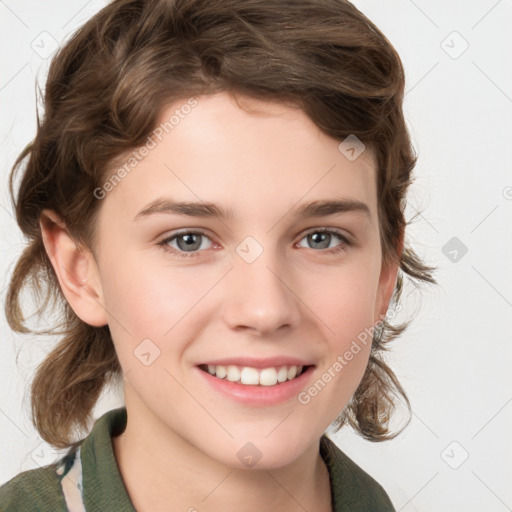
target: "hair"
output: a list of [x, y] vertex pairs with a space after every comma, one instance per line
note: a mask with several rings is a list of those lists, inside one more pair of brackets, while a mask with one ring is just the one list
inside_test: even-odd
[[[17, 332], [60, 335], [59, 341], [38, 367], [31, 386], [31, 418], [42, 439], [59, 448], [78, 444], [70, 436], [76, 428], [86, 429], [94, 406], [106, 384], [122, 374], [108, 326], [96, 327], [84, 323], [67, 303], [43, 244], [39, 221], [43, 209], [52, 209], [61, 217], [78, 247], [94, 249], [96, 220], [101, 202], [94, 192], [104, 181], [110, 165], [129, 151], [144, 144], [155, 127], [162, 109], [181, 99], [224, 91], [256, 99], [285, 103], [299, 107], [327, 135], [342, 140], [353, 134], [374, 151], [376, 160], [379, 220], [383, 262], [394, 262], [399, 268], [394, 300], [398, 303], [404, 275], [416, 282], [434, 282], [431, 267], [426, 266], [410, 247], [400, 245], [407, 223], [404, 217], [405, 197], [417, 159], [408, 134], [402, 108], [405, 78], [398, 52], [374, 24], [347, 0], [115, 0], [86, 22], [57, 53], [51, 64], [44, 92], [44, 117], [37, 116], [37, 134], [15, 161], [10, 176], [10, 191], [18, 224], [28, 241], [12, 273], [5, 308], [8, 324]], [[389, 342], [404, 331], [406, 323], [394, 327], [385, 319], [374, 333], [368, 365], [354, 396], [336, 421], [337, 429], [347, 423], [368, 440], [379, 441], [396, 436], [389, 424], [398, 399], [411, 408], [404, 390], [382, 356]], [[28, 329], [19, 298], [27, 285], [37, 299], [39, 317], [56, 306], [61, 307], [60, 323], [46, 330]], [[18, 185], [14, 179], [22, 169]]]

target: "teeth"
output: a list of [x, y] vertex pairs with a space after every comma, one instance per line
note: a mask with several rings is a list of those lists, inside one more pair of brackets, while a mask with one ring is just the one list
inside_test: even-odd
[[265, 368], [267, 369], [263, 369], [260, 373], [260, 385], [268, 386], [272, 386], [276, 384], [277, 384], [277, 372], [275, 368]]
[[227, 380], [228, 380], [232, 382], [236, 382], [240, 380], [240, 377], [241, 373], [238, 367], [236, 366], [231, 365], [227, 367], [227, 377], [226, 375]]
[[220, 365], [208, 365], [207, 368], [208, 373], [218, 378], [227, 380], [233, 382], [238, 382], [245, 385], [252, 385], [271, 386], [291, 380], [302, 374], [303, 366], [291, 366], [271, 367], [262, 369], [258, 369], [250, 367], [240, 367], [233, 365], [226, 366]]
[[218, 366], [214, 367], [214, 371], [213, 375], [215, 375], [219, 378], [225, 378], [227, 375], [227, 370], [225, 366], [219, 365]]
[[281, 367], [277, 373], [277, 381], [281, 383], [286, 381], [288, 378], [288, 371], [287, 367]]
[[255, 368], [245, 367], [244, 367], [241, 372], [241, 379], [240, 379], [242, 384], [251, 385], [258, 385], [259, 383], [259, 372]]
[[288, 380], [290, 380], [294, 378], [296, 376], [297, 372], [297, 367], [295, 366], [291, 366], [288, 370]]

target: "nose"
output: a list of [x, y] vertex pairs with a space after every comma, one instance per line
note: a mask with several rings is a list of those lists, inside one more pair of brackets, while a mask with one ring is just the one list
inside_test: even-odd
[[296, 327], [300, 319], [299, 299], [293, 290], [293, 284], [290, 271], [286, 268], [286, 262], [280, 262], [266, 250], [256, 261], [249, 263], [235, 255], [234, 267], [227, 277], [225, 285], [227, 288], [223, 311], [224, 320], [230, 328], [238, 331], [245, 330], [259, 336], [265, 336], [279, 330], [283, 331]]

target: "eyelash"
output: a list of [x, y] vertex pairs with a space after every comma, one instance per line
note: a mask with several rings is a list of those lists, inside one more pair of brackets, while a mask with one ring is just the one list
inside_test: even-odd
[[195, 251], [191, 252], [181, 251], [172, 248], [168, 245], [171, 241], [184, 235], [200, 235], [209, 238], [207, 234], [201, 231], [195, 230], [188, 231], [183, 231], [172, 235], [166, 238], [157, 244], [167, 253], [170, 253], [174, 256], [182, 258], [191, 258], [199, 256], [200, 251]]
[[[173, 248], [170, 248], [168, 244], [173, 240], [184, 235], [200, 235], [209, 238], [207, 234], [198, 230], [191, 230], [173, 234], [157, 244], [167, 253], [171, 253], [174, 256], [182, 258], [191, 258], [198, 257], [202, 251], [201, 250], [188, 252], [186, 251], [180, 251]], [[312, 250], [316, 252], [320, 252], [326, 254], [335, 254], [345, 250], [352, 245], [351, 241], [339, 231], [329, 228], [316, 228], [305, 233], [299, 240], [299, 242], [309, 235], [317, 233], [325, 233], [337, 237], [342, 242], [338, 245], [328, 249]]]

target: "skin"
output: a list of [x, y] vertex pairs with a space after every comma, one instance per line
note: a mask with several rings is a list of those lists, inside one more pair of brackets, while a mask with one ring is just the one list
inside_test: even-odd
[[[352, 162], [337, 149], [340, 142], [326, 135], [299, 109], [279, 104], [220, 94], [197, 97], [198, 104], [101, 202], [97, 225], [97, 243], [94, 251], [79, 250], [55, 212], [45, 211], [41, 219], [44, 241], [66, 298], [78, 316], [92, 326], [109, 325], [123, 371], [128, 422], [125, 432], [114, 440], [114, 450], [125, 485], [137, 511], [184, 510], [212, 511], [229, 510], [262, 511], [331, 510], [328, 472], [319, 453], [319, 438], [348, 402], [363, 375], [369, 356], [368, 344], [305, 406], [295, 397], [277, 405], [256, 408], [240, 404], [212, 389], [197, 373], [197, 363], [229, 356], [271, 357], [281, 355], [305, 358], [316, 366], [304, 389], [312, 385], [350, 346], [357, 335], [380, 320], [385, 313], [396, 282], [396, 264], [383, 265], [378, 223], [375, 160], [369, 149]], [[153, 200], [166, 197], [179, 201], [211, 201], [233, 212], [227, 219], [160, 213], [133, 220]], [[370, 213], [358, 210], [303, 219], [296, 215], [296, 209], [307, 201], [348, 199], [365, 203]], [[178, 240], [158, 244], [183, 229], [204, 230], [206, 237], [193, 257], [179, 257]], [[256, 260], [248, 264], [235, 250], [249, 234], [264, 250]], [[133, 353], [145, 338], [159, 348], [160, 356], [146, 367]], [[253, 443], [263, 455], [255, 466], [247, 469], [236, 454], [247, 442]], [[306, 237], [317, 229], [332, 228], [351, 242], [333, 235], [325, 249]], [[164, 110], [160, 119], [167, 120], [177, 105]]]

